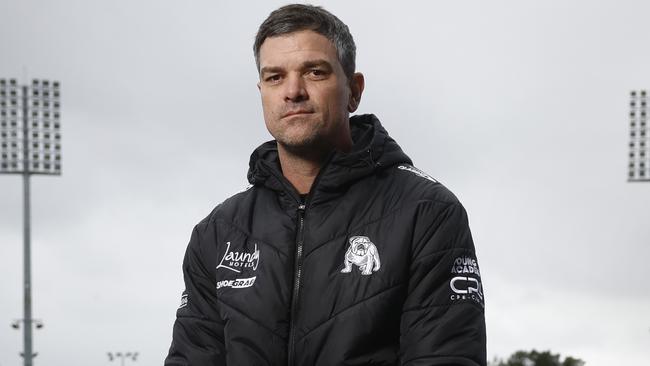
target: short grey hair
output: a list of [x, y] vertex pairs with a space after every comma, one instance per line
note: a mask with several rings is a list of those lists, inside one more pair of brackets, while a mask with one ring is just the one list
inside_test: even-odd
[[261, 46], [266, 38], [283, 35], [304, 30], [311, 30], [324, 36], [331, 41], [337, 51], [338, 59], [347, 77], [351, 79], [355, 71], [356, 46], [347, 25], [334, 15], [321, 7], [303, 4], [292, 4], [281, 7], [272, 12], [260, 26], [256, 36], [253, 49], [258, 73], [260, 69], [259, 55]]

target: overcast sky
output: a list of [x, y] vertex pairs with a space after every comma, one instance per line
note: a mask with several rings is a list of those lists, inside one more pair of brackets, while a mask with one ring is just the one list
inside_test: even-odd
[[[453, 190], [468, 210], [487, 296], [488, 356], [506, 356], [519, 349], [546, 349], [584, 359], [588, 366], [642, 365], [650, 358], [650, 183], [626, 183], [629, 90], [650, 89], [650, 3], [643, 1], [476, 1], [317, 1], [349, 25], [358, 47], [357, 66], [366, 76], [366, 90], [358, 113], [374, 113], [417, 165]], [[220, 202], [245, 186], [249, 152], [270, 137], [264, 127], [252, 50], [253, 36], [266, 15], [285, 1], [32, 1], [4, 0], [0, 2], [0, 77], [59, 79], [62, 86], [63, 176], [32, 178], [34, 318], [42, 319], [46, 327], [35, 332], [36, 365], [110, 365], [106, 351], [140, 351], [139, 366], [161, 365], [171, 341], [171, 328], [182, 289], [181, 261], [192, 227]], [[19, 176], [0, 175], [0, 366], [18, 366], [23, 334], [9, 327], [13, 319], [22, 318], [22, 184]]]

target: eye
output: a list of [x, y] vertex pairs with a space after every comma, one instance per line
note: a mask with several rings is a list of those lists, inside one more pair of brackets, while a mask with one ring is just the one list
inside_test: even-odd
[[322, 79], [326, 77], [327, 76], [327, 72], [325, 70], [319, 69], [310, 69], [308, 72], [309, 76], [316, 79]]
[[272, 83], [276, 83], [280, 81], [281, 79], [281, 75], [279, 74], [273, 74], [269, 76], [264, 80], [267, 82]]

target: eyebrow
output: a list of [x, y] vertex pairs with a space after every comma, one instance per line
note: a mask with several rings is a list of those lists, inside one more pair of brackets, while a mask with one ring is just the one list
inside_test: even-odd
[[332, 70], [332, 66], [328, 61], [321, 59], [317, 59], [319, 60], [309, 60], [304, 62], [302, 66], [305, 68], [322, 67], [330, 71]]
[[[316, 67], [322, 67], [331, 72], [333, 69], [331, 64], [327, 61], [323, 59], [318, 59], [314, 60], [308, 60], [302, 63], [301, 68], [306, 69]], [[264, 75], [266, 73], [274, 73], [285, 72], [284, 68], [277, 66], [266, 66], [260, 69], [260, 75]]]
[[282, 72], [283, 70], [283, 68], [270, 66], [271, 67], [265, 67], [261, 68], [260, 73], [260, 75], [262, 75], [266, 73], [275, 73]]

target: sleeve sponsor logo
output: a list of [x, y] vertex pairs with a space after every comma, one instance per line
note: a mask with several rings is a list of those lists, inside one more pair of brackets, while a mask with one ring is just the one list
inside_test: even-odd
[[180, 309], [186, 307], [188, 304], [188, 296], [185, 292], [181, 297], [180, 305], [179, 305], [178, 309]]
[[412, 166], [406, 165], [400, 165], [399, 164], [398, 169], [408, 171], [418, 176], [426, 179], [431, 181], [435, 183], [438, 183], [438, 181], [423, 171]]
[[451, 290], [450, 299], [454, 302], [462, 300], [472, 300], [484, 307], [484, 298], [481, 281], [480, 280], [480, 273], [476, 259], [468, 256], [462, 256], [455, 259], [450, 272], [453, 276], [450, 281], [449, 284]]

